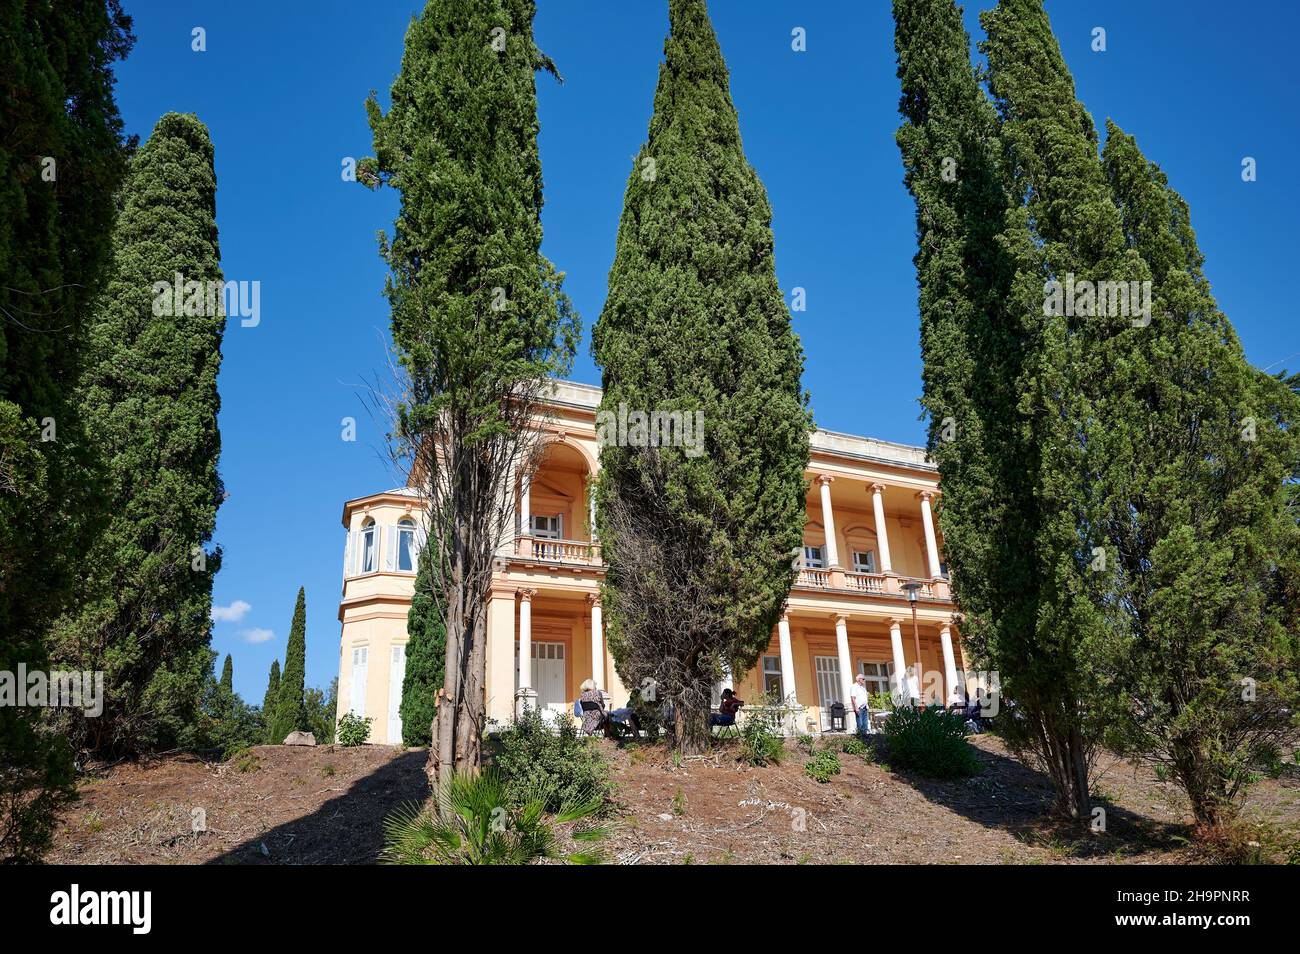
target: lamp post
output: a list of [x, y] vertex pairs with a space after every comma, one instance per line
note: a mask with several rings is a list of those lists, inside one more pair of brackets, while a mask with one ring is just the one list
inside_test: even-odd
[[915, 669], [916, 687], [914, 699], [914, 704], [924, 709], [920, 695], [921, 653], [917, 620], [917, 603], [921, 584], [914, 580], [903, 585], [911, 610], [912, 617], [915, 660], [914, 665]]

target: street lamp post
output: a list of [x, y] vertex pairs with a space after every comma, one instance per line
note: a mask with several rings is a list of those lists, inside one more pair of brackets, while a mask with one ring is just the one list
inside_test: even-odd
[[921, 653], [917, 620], [917, 603], [921, 584], [914, 580], [903, 585], [911, 610], [913, 629], [916, 686], [914, 700], [914, 704], [924, 709], [921, 699], [920, 691], [921, 671]]

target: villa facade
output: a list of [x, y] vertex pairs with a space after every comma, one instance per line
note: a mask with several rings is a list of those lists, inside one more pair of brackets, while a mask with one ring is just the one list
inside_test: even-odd
[[[933, 511], [939, 495], [937, 473], [922, 448], [820, 430], [812, 434], [803, 558], [781, 620], [753, 671], [734, 676], [734, 690], [747, 701], [782, 698], [799, 731], [831, 731], [831, 705], [846, 701], [855, 674], [865, 673], [871, 691], [897, 690], [952, 700], [964, 693], [964, 661]], [[519, 698], [566, 719], [583, 681], [591, 677], [618, 707], [629, 698], [606, 644], [598, 587], [605, 571], [592, 529], [589, 486], [600, 465], [595, 419], [601, 391], [585, 384], [556, 382], [541, 466], [520, 489], [515, 525], [502, 541], [489, 597], [486, 695], [488, 720], [508, 724]], [[423, 531], [418, 493], [405, 486], [346, 501], [342, 519], [347, 532], [340, 619], [339, 716], [350, 710], [372, 719], [370, 742], [394, 744], [401, 742], [399, 707], [407, 637], [407, 618]]]

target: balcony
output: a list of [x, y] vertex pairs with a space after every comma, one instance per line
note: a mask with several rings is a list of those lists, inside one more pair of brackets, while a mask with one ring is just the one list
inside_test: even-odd
[[921, 599], [940, 600], [950, 599], [947, 581], [943, 579], [933, 580], [915, 579], [887, 574], [866, 573], [807, 567], [800, 567], [794, 587], [803, 589], [849, 591], [862, 594], [886, 596], [902, 596], [906, 585], [915, 583], [919, 586], [918, 595]]
[[599, 544], [587, 541], [558, 539], [529, 536], [520, 536], [515, 539], [515, 556], [521, 559], [549, 563], [585, 566], [602, 566]]

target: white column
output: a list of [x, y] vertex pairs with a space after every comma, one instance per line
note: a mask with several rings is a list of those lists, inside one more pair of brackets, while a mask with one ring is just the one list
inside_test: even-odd
[[836, 534], [831, 504], [830, 485], [835, 477], [828, 475], [821, 475], [818, 479], [820, 486], [820, 494], [826, 545], [826, 559], [827, 567], [839, 567]]
[[530, 492], [530, 475], [526, 474], [521, 477], [520, 488], [520, 527], [522, 535], [531, 535], [530, 517], [531, 513]]
[[587, 599], [591, 607], [591, 632], [592, 678], [598, 691], [605, 691], [604, 671], [605, 653], [603, 630], [603, 615], [599, 595], [589, 595]]
[[518, 592], [520, 597], [519, 614], [519, 634], [518, 638], [519, 656], [519, 690], [531, 690], [531, 600], [535, 592], [533, 589], [521, 588]]
[[594, 478], [589, 478], [587, 484], [587, 490], [589, 501], [589, 516], [590, 536], [591, 542], [598, 542], [598, 536], [596, 522], [596, 502], [594, 488]]
[[880, 573], [885, 574], [893, 573], [887, 534], [887, 529], [882, 494], [885, 485], [879, 483], [871, 484], [873, 499], [873, 510], [880, 562]]
[[[901, 619], [890, 619], [890, 637], [895, 675], [895, 687], [904, 699], [911, 697], [911, 688], [907, 679], [906, 664], [903, 647], [901, 628]], [[900, 701], [896, 696], [895, 700], [896, 704]]]
[[930, 503], [933, 493], [929, 491], [922, 491], [919, 495], [921, 502], [921, 510], [930, 576], [935, 579], [939, 578], [941, 574], [937, 543]]
[[856, 731], [851, 706], [851, 688], [855, 678], [847, 631], [847, 617], [843, 614], [834, 614], [838, 660], [840, 672], [841, 690], [842, 695], [841, 700], [845, 707], [845, 730]]
[[940, 631], [940, 636], [942, 653], [945, 670], [946, 696], [947, 703], [960, 701], [958, 690], [957, 672], [949, 624], [942, 624]]
[[793, 707], [798, 705], [797, 699], [791, 637], [788, 615], [783, 613], [778, 624], [778, 636], [782, 681], [786, 704]]

